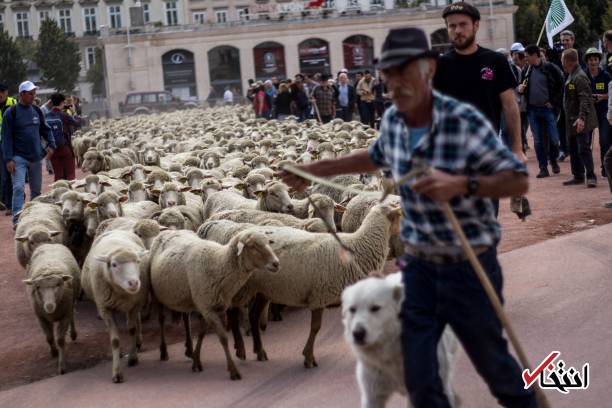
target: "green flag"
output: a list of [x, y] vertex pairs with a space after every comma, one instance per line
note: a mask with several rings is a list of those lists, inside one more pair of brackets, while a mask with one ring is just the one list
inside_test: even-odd
[[552, 0], [551, 4], [546, 17], [546, 29], [549, 46], [553, 48], [553, 37], [562, 31], [572, 23], [574, 19], [563, 0]]

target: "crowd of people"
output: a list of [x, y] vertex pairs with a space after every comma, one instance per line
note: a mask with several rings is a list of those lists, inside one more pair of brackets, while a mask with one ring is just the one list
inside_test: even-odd
[[17, 221], [17, 215], [23, 207], [25, 200], [25, 183], [29, 184], [31, 200], [41, 194], [42, 184], [42, 164], [44, 158], [49, 174], [54, 174], [55, 181], [62, 179], [71, 180], [75, 179], [76, 166], [71, 137], [75, 130], [80, 127], [80, 106], [76, 97], [66, 97], [60, 93], [52, 94], [47, 102], [43, 104], [36, 96], [37, 87], [30, 80], [19, 84], [19, 100], [8, 96], [8, 86], [0, 83], [0, 109], [2, 113], [0, 120], [1, 129], [0, 136], [1, 145], [0, 156], [0, 209], [8, 216], [13, 216], [13, 226]]
[[386, 109], [392, 104], [385, 83], [383, 74], [379, 71], [376, 77], [368, 70], [361, 71], [350, 74], [347, 69], [341, 69], [334, 78], [327, 74], [317, 73], [312, 75], [304, 74], [296, 74], [293, 79], [289, 78], [283, 80], [273, 77], [265, 81], [249, 80], [249, 87], [246, 97], [252, 104], [257, 116], [263, 118], [283, 120], [290, 116], [295, 116], [301, 122], [307, 119], [316, 119], [323, 123], [327, 123], [336, 117], [348, 122], [358, 118], [361, 122], [376, 129]]

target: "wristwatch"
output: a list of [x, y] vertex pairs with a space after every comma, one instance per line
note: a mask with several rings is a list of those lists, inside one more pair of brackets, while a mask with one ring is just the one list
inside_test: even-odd
[[480, 184], [476, 176], [469, 176], [468, 179], [467, 183], [467, 187], [468, 195], [473, 195], [478, 191]]

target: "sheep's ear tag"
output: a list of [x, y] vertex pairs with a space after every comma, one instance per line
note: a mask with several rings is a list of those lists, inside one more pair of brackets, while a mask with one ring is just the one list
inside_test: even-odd
[[265, 193], [265, 191], [258, 191], [254, 193], [258, 198], [263, 198], [263, 197]]
[[245, 246], [243, 242], [238, 242], [237, 247], [237, 256], [240, 256]]
[[308, 212], [308, 216], [309, 218], [313, 218], [315, 211], [314, 207], [310, 206], [309, 205]]
[[346, 211], [346, 207], [341, 204], [335, 203], [335, 205], [334, 207], [336, 212], [340, 213], [344, 213]]

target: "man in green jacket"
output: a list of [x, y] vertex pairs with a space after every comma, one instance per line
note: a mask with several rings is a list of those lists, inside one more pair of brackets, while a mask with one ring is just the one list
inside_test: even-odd
[[562, 65], [568, 77], [565, 83], [563, 107], [564, 105], [566, 130], [568, 135], [571, 164], [572, 178], [562, 184], [567, 185], [585, 185], [585, 169], [587, 187], [592, 188], [596, 187], [597, 181], [595, 173], [591, 146], [592, 140], [592, 131], [598, 127], [597, 117], [593, 99], [590, 81], [579, 64], [578, 52], [571, 48], [565, 50], [562, 55]]
[[[11, 209], [7, 210], [7, 205], [10, 208], [12, 201], [12, 184], [11, 175], [5, 167], [4, 161], [2, 157], [2, 153], [0, 151], [0, 211], [8, 210], [7, 211], [6, 215], [11, 215]], [[8, 87], [6, 84], [0, 83], [0, 128], [2, 123], [2, 116], [9, 107], [16, 104], [18, 102], [13, 98], [8, 95]], [[0, 143], [2, 138], [0, 133]]]

